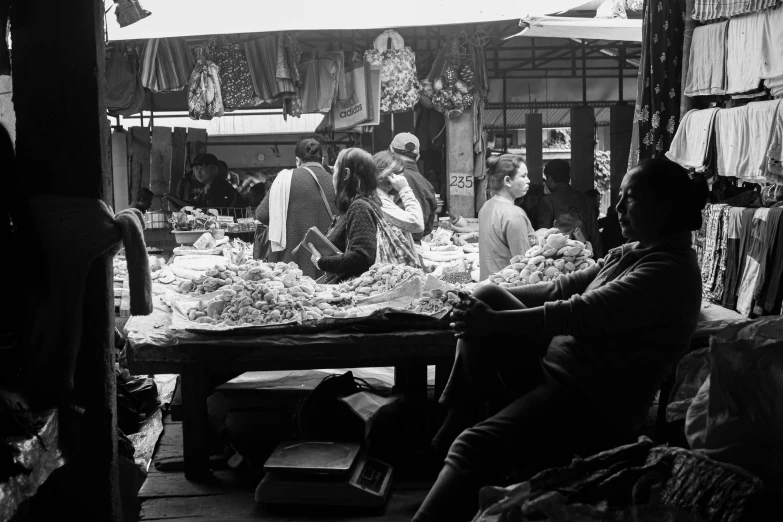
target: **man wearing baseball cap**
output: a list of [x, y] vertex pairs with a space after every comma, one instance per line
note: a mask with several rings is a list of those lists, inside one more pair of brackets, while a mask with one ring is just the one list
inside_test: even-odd
[[404, 170], [403, 175], [407, 181], [422, 209], [424, 221], [424, 229], [423, 233], [412, 234], [414, 241], [420, 242], [423, 237], [431, 233], [437, 213], [437, 202], [434, 189], [430, 182], [421, 175], [416, 164], [419, 157], [419, 150], [420, 144], [418, 138], [410, 133], [400, 133], [395, 136], [390, 146], [390, 150], [402, 156], [404, 163]]

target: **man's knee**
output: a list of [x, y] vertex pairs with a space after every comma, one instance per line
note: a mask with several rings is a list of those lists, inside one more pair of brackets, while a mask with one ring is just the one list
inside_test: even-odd
[[462, 432], [451, 445], [445, 462], [451, 465], [460, 471], [467, 472], [485, 471], [497, 466], [495, 449], [497, 449], [499, 441], [497, 433], [492, 433], [481, 423]]
[[475, 298], [480, 300], [489, 306], [494, 309], [503, 309], [510, 299], [515, 299], [508, 291], [501, 287], [493, 284], [488, 284], [478, 288], [473, 294]]

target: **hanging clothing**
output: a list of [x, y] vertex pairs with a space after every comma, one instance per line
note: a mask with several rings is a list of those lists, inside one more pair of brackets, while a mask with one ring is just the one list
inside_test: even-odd
[[714, 126], [715, 116], [719, 109], [715, 108], [701, 110], [692, 110], [684, 115], [670, 146], [669, 150], [665, 154], [667, 158], [687, 168], [693, 168], [697, 170], [702, 170], [708, 166], [708, 155], [714, 134]]
[[210, 39], [207, 45], [209, 59], [215, 63], [219, 70], [223, 104], [227, 108], [243, 108], [259, 106], [262, 102], [256, 95], [244, 50], [237, 40], [226, 36], [217, 36]]
[[783, 184], [783, 103], [780, 103], [773, 117], [772, 129], [766, 151], [762, 166], [762, 174], [769, 183]]
[[194, 66], [193, 56], [186, 42], [183, 38], [148, 39], [142, 53], [141, 72], [141, 80], [143, 86], [153, 92], [167, 92], [181, 90], [187, 86], [189, 78]]
[[757, 299], [765, 277], [769, 270], [770, 252], [774, 247], [770, 239], [776, 238], [781, 216], [781, 212], [771, 212], [772, 209], [764, 208], [755, 209], [750, 230], [749, 245], [740, 282], [737, 300], [737, 311], [742, 314], [748, 316], [754, 313]]
[[724, 288], [726, 268], [726, 255], [728, 236], [729, 205], [720, 204], [711, 206], [708, 228], [708, 240], [705, 246], [705, 254], [711, 264], [702, 265], [702, 273], [703, 295], [705, 299], [715, 302], [721, 302]]
[[763, 169], [766, 162], [769, 140], [773, 130], [773, 123], [778, 112], [780, 100], [767, 101], [751, 103], [742, 107], [730, 109], [722, 109], [717, 112], [715, 119], [715, 153], [716, 171], [719, 176], [735, 177], [744, 181], [756, 183], [765, 183]]
[[783, 264], [783, 227], [780, 222], [783, 218], [779, 216], [783, 209], [778, 207], [770, 209], [770, 221], [778, 221], [777, 231], [768, 228], [767, 240], [770, 246], [768, 261], [765, 267], [757, 301], [757, 307], [760, 308], [759, 314], [775, 314], [780, 309], [783, 298]]
[[693, 20], [704, 22], [721, 19], [736, 17], [740, 15], [761, 11], [778, 4], [782, 0], [746, 0], [742, 1], [726, 0], [696, 0], [692, 16]]
[[112, 116], [128, 116], [138, 113], [143, 107], [146, 100], [146, 91], [142, 84], [140, 68], [140, 58], [135, 47], [131, 45], [127, 45], [123, 42], [116, 42], [113, 51], [107, 56], [105, 77], [106, 87], [106, 103], [108, 112]]
[[729, 309], [736, 309], [739, 285], [745, 264], [746, 254], [750, 245], [751, 228], [755, 209], [751, 208], [732, 207], [729, 217], [729, 225], [727, 233], [727, 243], [726, 266], [724, 290], [722, 301], [723, 306]]
[[218, 67], [212, 62], [206, 60], [200, 49], [199, 59], [191, 74], [189, 83], [188, 98], [189, 115], [192, 120], [210, 120], [214, 117], [220, 117], [225, 113], [221, 93], [221, 87]]
[[302, 111], [307, 114], [320, 112], [325, 113], [330, 111], [338, 89], [337, 80], [338, 82], [339, 65], [333, 57], [317, 55], [301, 64], [298, 69], [302, 79], [302, 89], [301, 93], [302, 105]]
[[764, 58], [762, 54], [762, 43], [765, 19], [764, 13], [758, 13], [731, 19], [728, 28], [726, 48], [726, 69], [727, 83], [726, 94], [737, 94], [752, 91], [758, 88], [762, 78], [761, 74], [764, 67]]
[[661, 0], [657, 2], [646, 2], [644, 8], [642, 55], [638, 85], [637, 100], [633, 121], [634, 126], [628, 167], [634, 167], [639, 161], [662, 156], [669, 148], [679, 122], [682, 64], [676, 51], [683, 48], [684, 28], [684, 16], [682, 3], [675, 0]]
[[248, 66], [256, 95], [265, 102], [272, 102], [281, 95], [293, 93], [295, 88], [290, 78], [283, 78], [277, 77], [278, 47], [278, 36], [269, 36], [260, 39], [244, 43]]
[[723, 22], [694, 28], [693, 39], [690, 51], [689, 66], [684, 94], [691, 97], [695, 96], [722, 95], [726, 93], [726, 74], [725, 69], [728, 22]]

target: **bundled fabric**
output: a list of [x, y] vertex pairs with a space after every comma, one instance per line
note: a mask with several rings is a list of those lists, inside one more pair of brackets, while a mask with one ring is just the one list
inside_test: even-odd
[[244, 48], [234, 39], [223, 35], [212, 37], [207, 45], [209, 59], [217, 65], [220, 77], [221, 97], [225, 108], [245, 108], [260, 105], [262, 101], [255, 94], [255, 89], [246, 57]]
[[756, 183], [764, 183], [763, 166], [766, 162], [769, 142], [780, 101], [774, 100], [752, 103], [739, 108], [719, 110], [715, 117], [715, 164], [717, 175], [735, 177], [744, 181]]
[[214, 117], [221, 117], [224, 112], [218, 66], [204, 58], [203, 49], [199, 49], [199, 59], [192, 71], [189, 83], [188, 98], [189, 115], [192, 120], [210, 120]]
[[728, 21], [714, 24], [696, 27], [693, 34], [693, 41], [691, 46], [689, 66], [684, 94], [689, 97], [704, 95], [725, 95], [726, 83], [725, 65], [726, 61], [726, 45]]
[[53, 195], [40, 195], [30, 200], [34, 224], [45, 250], [47, 272], [42, 275], [42, 289], [26, 292], [28, 309], [25, 341], [28, 377], [53, 391], [66, 392], [73, 389], [76, 364], [82, 343], [83, 307], [88, 276], [92, 263], [101, 256], [118, 252], [124, 243], [128, 265], [132, 315], [148, 315], [152, 310], [151, 278], [143, 232], [144, 222], [141, 212], [136, 209], [127, 209], [114, 216], [103, 202], [97, 199], [77, 198]]
[[687, 168], [693, 168], [697, 170], [704, 170], [708, 164], [708, 157], [714, 134], [714, 128], [715, 116], [719, 109], [715, 108], [702, 110], [692, 110], [687, 113], [683, 117], [670, 146], [665, 155], [671, 160]]
[[[244, 43], [248, 66], [256, 95], [265, 102], [271, 102], [283, 95], [291, 95], [295, 93], [296, 88], [292, 80], [285, 58], [285, 50], [278, 48], [279, 36], [268, 36], [260, 39]], [[284, 65], [279, 67], [278, 62], [282, 55]], [[282, 77], [277, 74], [286, 75]]]
[[726, 265], [725, 257], [727, 244], [728, 212], [730, 207], [724, 204], [709, 206], [703, 257], [701, 261], [702, 283], [703, 294], [706, 299], [713, 301], [719, 301], [722, 297]]
[[783, 394], [783, 381], [780, 377], [783, 372], [783, 318], [771, 317], [752, 322], [729, 324], [710, 339], [710, 375], [702, 386], [687, 413], [685, 432], [690, 447], [712, 458], [748, 469], [769, 483], [770, 490], [781, 487], [781, 471], [783, 465], [783, 407], [769, 399]]
[[[380, 34], [374, 42], [373, 49], [366, 51], [365, 57], [371, 65], [381, 65], [381, 112], [385, 113], [406, 112], [412, 110], [419, 99], [418, 84], [416, 72], [415, 55], [411, 48], [405, 46], [402, 37], [395, 31], [389, 30]], [[389, 41], [391, 42], [391, 49], [386, 49]]]
[[142, 85], [153, 92], [165, 92], [181, 90], [186, 86], [194, 65], [193, 56], [186, 42], [183, 38], [148, 39], [142, 53], [141, 76]]
[[783, 103], [779, 103], [776, 111], [773, 117], [772, 128], [766, 150], [766, 154], [762, 161], [762, 174], [770, 183], [783, 184]]
[[125, 44], [118, 41], [107, 58], [105, 78], [106, 86], [106, 103], [109, 114], [113, 116], [127, 116], [138, 113], [143, 107], [146, 99], [146, 92], [142, 84], [140, 72], [140, 59], [134, 46]]
[[545, 470], [525, 482], [505, 488], [485, 487], [480, 492], [480, 511], [473, 522], [581, 521], [586, 522], [662, 520], [688, 522], [699, 520], [732, 522], [753, 518], [754, 503], [763, 492], [763, 481], [741, 469], [715, 461], [694, 451], [655, 445], [648, 439], [642, 436], [637, 443], [618, 447], [583, 459], [574, 459], [570, 466]]
[[705, 22], [721, 19], [730, 18], [745, 14], [761, 11], [779, 4], [781, 0], [696, 0], [692, 17], [695, 20]]

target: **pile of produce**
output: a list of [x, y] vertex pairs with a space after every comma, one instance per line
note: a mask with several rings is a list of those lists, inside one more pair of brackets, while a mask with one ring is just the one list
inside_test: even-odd
[[562, 275], [588, 268], [596, 264], [592, 252], [586, 248], [585, 244], [574, 240], [570, 240], [557, 229], [553, 228], [548, 230], [545, 234], [539, 237], [539, 245], [533, 247], [522, 256], [516, 256], [510, 260], [512, 265], [489, 277], [489, 281], [504, 287], [515, 287], [556, 280]]
[[195, 307], [188, 311], [188, 318], [194, 322], [237, 327], [244, 324], [267, 325], [320, 319], [324, 317], [355, 317], [355, 313], [342, 308], [346, 305], [352, 306], [351, 298], [336, 291], [329, 292], [308, 277], [304, 276], [295, 263], [263, 263], [254, 261], [241, 266], [217, 266], [203, 277], [182, 285], [180, 290], [186, 292], [191, 285], [197, 285], [192, 290], [199, 294], [208, 288], [219, 293], [208, 300], [200, 300]]
[[122, 280], [126, 280], [128, 276], [128, 272], [127, 263], [124, 258], [114, 257], [113, 260], [113, 267], [114, 279], [118, 281]]
[[407, 308], [407, 310], [423, 314], [434, 314], [449, 306], [452, 306], [460, 301], [456, 293], [449, 291], [445, 292], [439, 289], [434, 289], [430, 291], [424, 291], [419, 299], [415, 299]]
[[451, 271], [453, 272], [444, 271], [444, 272], [439, 279], [444, 282], [456, 286], [460, 286], [470, 284], [473, 282], [470, 272], [464, 271]]
[[423, 279], [426, 277], [423, 270], [404, 265], [384, 264], [375, 264], [366, 272], [360, 276], [354, 279], [341, 284], [339, 288], [345, 292], [354, 292], [357, 298], [363, 298], [375, 296], [386, 292], [393, 289], [398, 286], [406, 280], [413, 276], [418, 276]]

